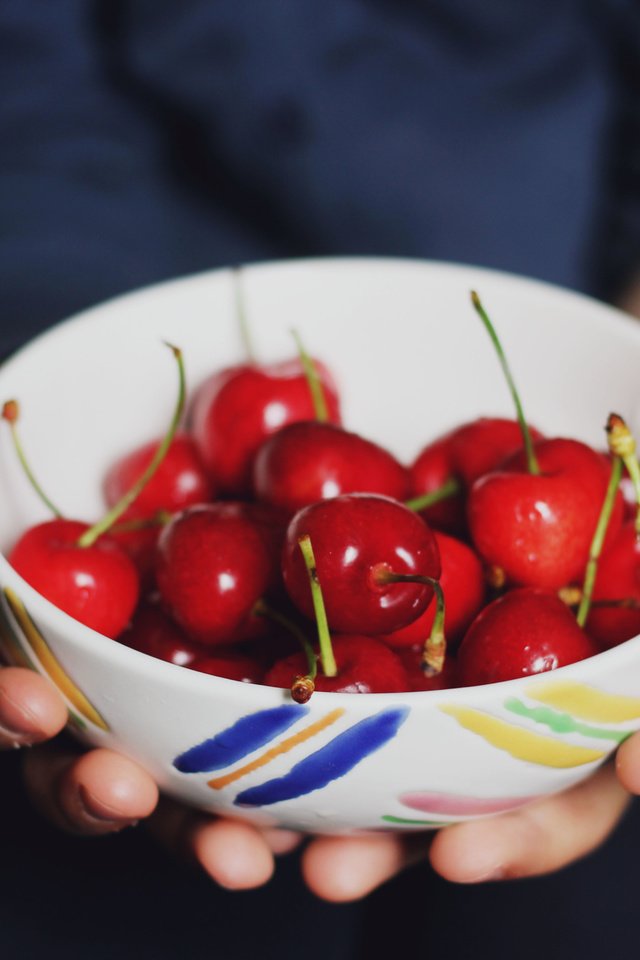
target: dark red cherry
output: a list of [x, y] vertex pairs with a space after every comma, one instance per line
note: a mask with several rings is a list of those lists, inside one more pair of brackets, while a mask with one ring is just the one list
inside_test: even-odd
[[232, 650], [217, 648], [215, 654], [211, 654], [198, 658], [189, 664], [190, 668], [199, 672], [247, 683], [261, 683], [264, 671], [260, 661], [251, 657], [237, 653]]
[[[582, 578], [609, 479], [608, 471], [601, 455], [584, 444], [572, 439], [551, 439], [537, 442], [534, 447], [540, 470], [538, 475], [527, 472], [522, 454], [518, 454], [504, 462], [499, 469], [478, 479], [471, 488], [468, 504], [469, 525], [474, 545], [487, 564], [501, 568], [508, 583], [555, 589]], [[622, 501], [618, 494], [609, 525], [607, 537], [612, 538], [621, 525]]]
[[[245, 364], [224, 369], [208, 379], [199, 390], [194, 403], [192, 418], [192, 432], [203, 459], [216, 485], [222, 493], [239, 497], [250, 494], [252, 485], [252, 464], [255, 453], [266, 437], [295, 421], [314, 419], [315, 413], [310, 388], [300, 359], [270, 365]], [[332, 377], [322, 363], [314, 362], [323, 385], [330, 421], [340, 421], [338, 396]]]
[[[163, 460], [152, 477], [120, 519], [120, 523], [130, 518], [150, 517], [160, 511], [176, 512], [188, 506], [213, 500], [214, 492], [212, 482], [206, 471], [193, 439], [185, 433], [178, 433], [173, 439]], [[112, 507], [131, 489], [150, 464], [162, 441], [158, 440], [148, 443], [123, 456], [112, 465], [105, 478], [104, 491], [107, 504]]]
[[[457, 481], [453, 469], [451, 453], [451, 440], [455, 432], [451, 432], [429, 443], [420, 453], [409, 469], [410, 479], [410, 492], [408, 496], [412, 499], [439, 490], [449, 483]], [[443, 529], [459, 535], [466, 531], [466, 514], [465, 497], [461, 487], [459, 491], [446, 496], [439, 502], [421, 511], [422, 515], [433, 527]]]
[[[316, 691], [351, 693], [370, 693], [401, 692], [409, 689], [406, 671], [396, 654], [378, 640], [363, 635], [333, 635], [331, 639], [338, 670], [336, 677], [326, 677], [319, 671], [314, 681]], [[270, 686], [290, 688], [296, 676], [307, 674], [308, 666], [304, 653], [300, 652], [278, 661], [265, 674], [263, 684]]]
[[432, 587], [420, 583], [392, 582], [393, 575], [439, 578], [440, 562], [437, 545], [432, 532], [420, 517], [399, 503], [386, 497], [362, 494], [350, 494], [314, 503], [298, 512], [288, 527], [283, 553], [283, 577], [289, 595], [300, 611], [312, 619], [314, 614], [308, 573], [297, 541], [306, 535], [310, 537], [330, 629], [345, 633], [365, 632], [369, 634], [388, 633], [406, 625], [422, 613], [432, 597]]
[[[481, 417], [460, 426], [429, 444], [421, 451], [411, 468], [411, 498], [435, 491], [454, 479], [461, 487], [459, 492], [424, 510], [424, 517], [433, 525], [454, 533], [463, 534], [466, 529], [465, 499], [468, 488], [482, 475], [494, 469], [507, 457], [523, 448], [522, 431], [516, 419]], [[528, 427], [533, 440], [541, 439], [542, 435], [532, 427]]]
[[206, 650], [189, 640], [173, 621], [160, 609], [158, 602], [146, 600], [139, 605], [130, 623], [117, 639], [121, 643], [155, 658], [181, 666], [188, 666], [196, 659], [205, 655]]
[[[451, 456], [454, 473], [461, 479], [465, 487], [469, 488], [478, 478], [499, 466], [505, 459], [523, 449], [522, 430], [517, 420], [505, 418], [481, 417], [456, 429], [451, 439]], [[542, 440], [542, 434], [529, 424], [528, 429], [533, 441]]]
[[[441, 565], [440, 585], [444, 594], [446, 609], [446, 633], [448, 650], [453, 650], [484, 603], [486, 590], [483, 566], [475, 552], [463, 542], [439, 531], [433, 531], [439, 552]], [[431, 632], [436, 611], [435, 598], [420, 616], [404, 628], [379, 637], [394, 648], [410, 648], [415, 645], [424, 645]]]
[[[585, 628], [601, 647], [611, 647], [640, 634], [640, 544], [634, 527], [634, 521], [625, 523], [614, 540], [600, 557], [592, 597], [592, 604]], [[616, 601], [622, 601], [619, 606], [601, 604]]]
[[89, 525], [78, 521], [57, 518], [29, 528], [19, 539], [8, 555], [9, 563], [32, 587], [53, 604], [83, 624], [111, 638], [116, 638], [128, 623], [135, 609], [139, 594], [139, 578], [132, 561], [109, 536], [103, 535], [90, 546], [82, 547], [78, 545], [79, 538], [89, 529]]
[[423, 643], [409, 647], [405, 647], [396, 651], [407, 672], [409, 685], [408, 689], [414, 691], [440, 690], [451, 689], [459, 685], [457, 677], [457, 665], [455, 659], [447, 652], [442, 670], [435, 674], [427, 674], [423, 668]]
[[596, 645], [577, 624], [575, 618], [569, 609], [555, 594], [534, 588], [522, 588], [512, 590], [491, 603], [480, 612], [465, 635], [457, 655], [458, 682], [463, 686], [492, 683], [542, 673], [586, 658], [597, 652]]
[[405, 499], [409, 490], [408, 471], [391, 454], [379, 446], [338, 426], [313, 420], [289, 425], [265, 441], [257, 452], [254, 464], [254, 490], [259, 499], [292, 513], [315, 501], [354, 492], [382, 494], [399, 500]]
[[163, 604], [171, 616], [194, 641], [209, 645], [233, 642], [239, 629], [265, 591], [272, 577], [273, 559], [267, 548], [263, 534], [254, 522], [239, 514], [235, 504], [216, 503], [190, 507], [176, 515], [163, 530], [159, 540], [156, 577]]

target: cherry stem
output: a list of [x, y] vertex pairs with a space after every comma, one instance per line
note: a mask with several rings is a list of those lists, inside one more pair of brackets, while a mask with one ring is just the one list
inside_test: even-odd
[[305, 349], [299, 334], [296, 330], [292, 330], [291, 332], [296, 344], [297, 350], [310, 391], [316, 420], [323, 423], [328, 421], [329, 415], [324, 388], [318, 373], [316, 365]]
[[241, 267], [234, 267], [232, 271], [232, 277], [237, 320], [244, 352], [247, 358], [251, 363], [255, 363], [255, 352], [250, 332], [246, 306], [246, 301], [244, 293], [243, 272]]
[[524, 413], [518, 392], [509, 366], [501, 344], [494, 327], [484, 308], [476, 291], [471, 291], [471, 301], [477, 313], [481, 319], [488, 333], [493, 344], [504, 373], [516, 409], [517, 417], [523, 440], [528, 472], [534, 475], [540, 475], [540, 469], [535, 454], [530, 431]]
[[611, 413], [608, 419], [606, 429], [609, 448], [612, 454], [620, 457], [632, 481], [636, 497], [637, 506], [635, 522], [636, 535], [640, 538], [640, 468], [636, 452], [636, 444], [634, 438], [625, 421], [619, 414]]
[[376, 576], [376, 583], [417, 583], [432, 587], [436, 597], [436, 610], [431, 630], [429, 636], [425, 641], [421, 664], [423, 672], [429, 676], [435, 676], [442, 671], [446, 654], [445, 619], [445, 604], [444, 593], [440, 584], [436, 579], [426, 576], [394, 573], [388, 570], [380, 570]]
[[452, 476], [439, 487], [419, 496], [412, 498], [404, 503], [405, 507], [415, 512], [419, 512], [437, 504], [454, 496], [462, 491], [462, 484], [457, 478]]
[[161, 526], [165, 526], [171, 521], [173, 514], [166, 510], [160, 509], [153, 516], [137, 518], [114, 525], [111, 529], [111, 533], [127, 533]]
[[317, 658], [312, 646], [301, 628], [286, 615], [267, 604], [264, 600], [259, 600], [253, 609], [253, 613], [283, 627], [298, 641], [302, 648], [307, 660], [308, 671], [306, 675], [295, 677], [291, 689], [292, 698], [297, 702], [303, 703], [309, 700], [315, 688], [315, 679], [317, 675]]
[[615, 498], [622, 474], [623, 462], [619, 456], [614, 455], [612, 462], [609, 482], [591, 546], [582, 589], [582, 593], [576, 617], [577, 622], [580, 627], [584, 627], [588, 617], [597, 570], [598, 562], [606, 534]]
[[318, 577], [315, 558], [311, 541], [309, 535], [304, 535], [297, 540], [308, 573], [317, 628], [321, 664], [324, 675], [328, 677], [336, 677], [338, 670], [331, 643], [331, 639], [321, 587]]
[[10, 426], [14, 448], [23, 470], [30, 484], [44, 505], [59, 519], [63, 516], [61, 512], [48, 497], [34, 475], [25, 455], [16, 425], [19, 418], [19, 403], [13, 399], [4, 403], [2, 410], [2, 417]]
[[179, 386], [178, 395], [173, 415], [168, 429], [155, 454], [146, 469], [135, 483], [101, 520], [90, 528], [79, 538], [77, 545], [83, 549], [92, 546], [98, 538], [111, 528], [134, 501], [155, 473], [162, 462], [173, 440], [184, 409], [186, 394], [185, 372], [182, 352], [178, 347], [165, 342], [166, 346], [171, 350], [177, 363], [179, 378]]

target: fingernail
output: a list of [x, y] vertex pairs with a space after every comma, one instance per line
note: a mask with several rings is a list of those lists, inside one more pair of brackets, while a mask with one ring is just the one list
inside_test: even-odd
[[24, 746], [32, 746], [31, 742], [27, 734], [22, 731], [18, 731], [0, 723], [0, 743], [5, 742], [7, 746], [18, 750]]
[[499, 864], [486, 869], [475, 875], [470, 876], [466, 882], [473, 883], [488, 883], [505, 879], [508, 875], [508, 872], [504, 864]]
[[118, 829], [122, 829], [129, 826], [134, 826], [140, 821], [126, 818], [120, 818], [111, 811], [107, 811], [84, 785], [80, 784], [78, 788], [78, 793], [83, 812], [88, 819], [105, 824], [109, 824]]

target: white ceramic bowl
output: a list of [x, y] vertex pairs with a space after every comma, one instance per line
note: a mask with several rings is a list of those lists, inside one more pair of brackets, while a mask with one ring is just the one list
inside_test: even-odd
[[[503, 810], [567, 787], [592, 774], [628, 733], [640, 727], [640, 638], [543, 677], [451, 691], [360, 696], [316, 693], [307, 706], [294, 705], [284, 691], [207, 676], [150, 658], [83, 627], [39, 596], [0, 558], [4, 645], [10, 657], [50, 676], [67, 698], [74, 730], [87, 743], [119, 749], [144, 765], [168, 794], [203, 809], [311, 832], [423, 828]], [[262, 265], [245, 269], [245, 286], [249, 316], [258, 356], [266, 361], [292, 354], [291, 327], [298, 329], [308, 348], [332, 367], [341, 386], [345, 424], [408, 459], [442, 430], [480, 415], [512, 415], [510, 399], [490, 343], [469, 303], [469, 289], [477, 288], [502, 337], [531, 421], [551, 435], [570, 435], [603, 446], [603, 425], [610, 410], [621, 412], [634, 427], [639, 423], [640, 326], [620, 313], [585, 298], [538, 283], [470, 267], [383, 259], [344, 259]], [[102, 513], [100, 486], [105, 469], [118, 454], [164, 430], [175, 395], [175, 371], [161, 339], [182, 345], [190, 384], [194, 387], [214, 368], [242, 358], [230, 272], [218, 271], [157, 286], [110, 302], [58, 326], [28, 345], [0, 370], [0, 400], [16, 397], [22, 405], [21, 432], [35, 471], [52, 498], [68, 515], [91, 520]], [[7, 549], [26, 526], [48, 516], [23, 478], [6, 430], [0, 432], [0, 545]]]

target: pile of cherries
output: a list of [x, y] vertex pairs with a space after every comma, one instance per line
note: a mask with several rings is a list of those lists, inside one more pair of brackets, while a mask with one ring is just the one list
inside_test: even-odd
[[238, 680], [287, 688], [302, 702], [315, 690], [351, 692], [396, 692], [490, 683], [542, 672], [583, 659], [640, 633], [640, 549], [636, 504], [640, 481], [633, 441], [622, 419], [612, 414], [608, 423], [609, 451], [601, 452], [571, 438], [547, 438], [527, 425], [503, 352], [477, 295], [472, 303], [492, 336], [516, 404], [516, 419], [481, 417], [429, 442], [410, 465], [400, 463], [389, 451], [342, 426], [338, 391], [329, 370], [299, 348], [298, 357], [276, 364], [245, 363], [216, 371], [200, 386], [184, 418], [185, 386], [180, 350], [172, 348], [180, 370], [179, 398], [168, 434], [122, 455], [104, 477], [108, 515], [95, 525], [64, 517], [47, 499], [29, 470], [16, 430], [18, 404], [6, 402], [2, 416], [12, 426], [20, 459], [54, 517], [27, 530], [10, 551], [9, 562], [35, 589], [80, 622], [145, 653], [188, 668]]

